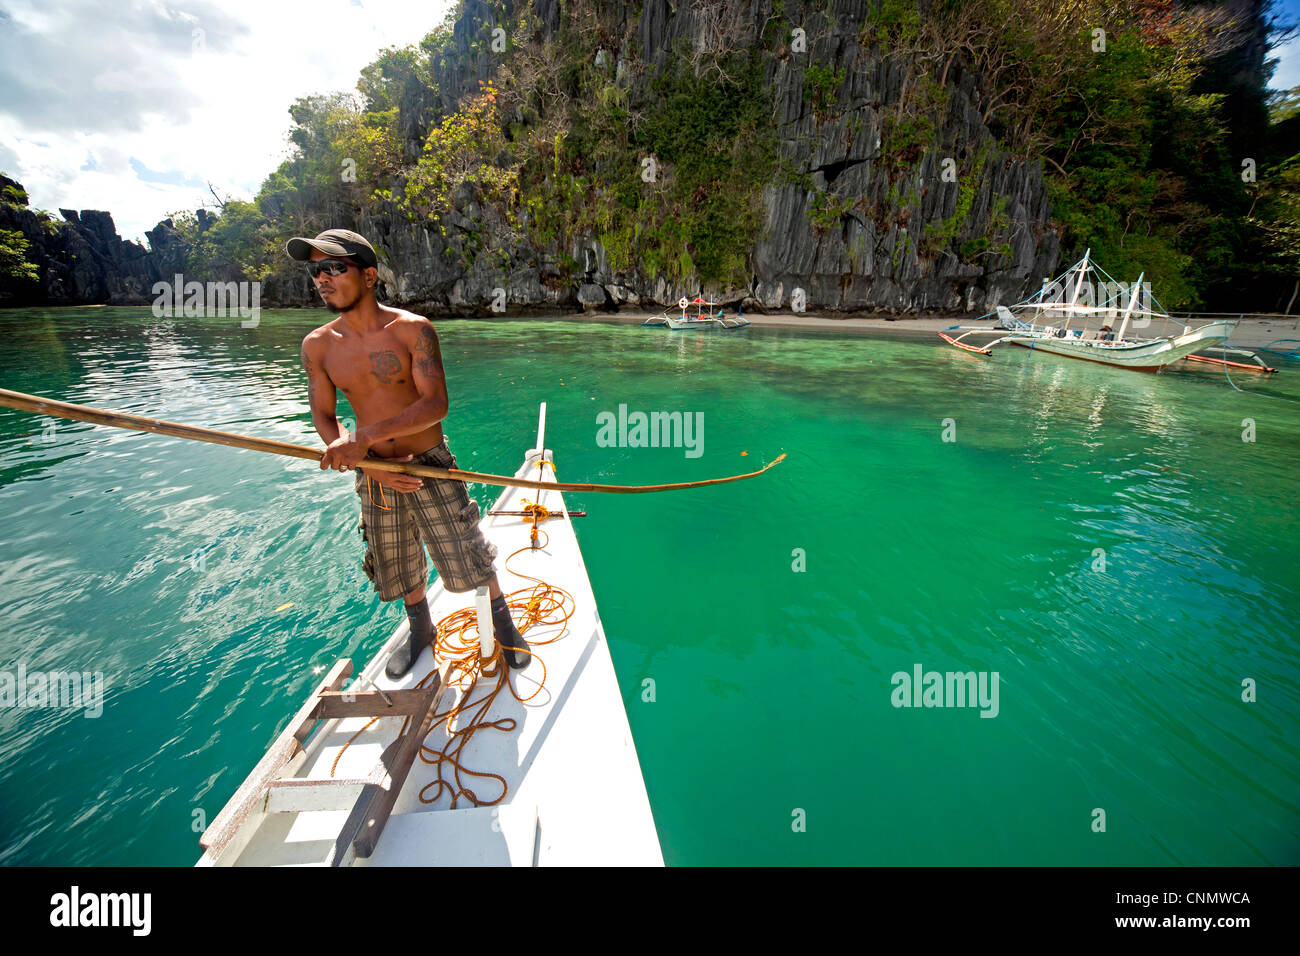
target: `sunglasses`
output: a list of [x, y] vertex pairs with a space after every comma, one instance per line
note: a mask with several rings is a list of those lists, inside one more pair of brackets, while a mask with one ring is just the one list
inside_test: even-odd
[[315, 280], [322, 272], [331, 275], [343, 275], [349, 267], [361, 268], [353, 263], [336, 259], [325, 259], [318, 261], [305, 263], [309, 276]]

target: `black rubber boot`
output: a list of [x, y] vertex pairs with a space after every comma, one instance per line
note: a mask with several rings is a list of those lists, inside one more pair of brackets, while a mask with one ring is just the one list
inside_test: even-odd
[[394, 680], [407, 674], [423, 649], [436, 639], [437, 633], [431, 619], [427, 598], [414, 605], [406, 605], [410, 629], [406, 642], [391, 654], [386, 666], [386, 675]]
[[491, 608], [496, 640], [501, 646], [503, 654], [510, 668], [521, 669], [527, 666], [531, 658], [529, 646], [515, 626], [503, 596], [492, 601]]

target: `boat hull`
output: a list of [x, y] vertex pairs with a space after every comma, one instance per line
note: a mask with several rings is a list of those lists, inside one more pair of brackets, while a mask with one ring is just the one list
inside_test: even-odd
[[[504, 591], [531, 587], [535, 581], [514, 574], [530, 575], [572, 595], [574, 613], [564, 625], [530, 627], [526, 636], [540, 658], [509, 677], [522, 702], [507, 690], [498, 694], [486, 720], [516, 722], [512, 732], [488, 729], [474, 735], [462, 758], [472, 771], [499, 775], [509, 789], [500, 805], [476, 807], [464, 793], [454, 805], [449, 794], [436, 788], [437, 766], [417, 759], [400, 791], [387, 824], [371, 856], [362, 859], [336, 845], [349, 812], [328, 807], [292, 812], [256, 811], [220, 853], [206, 852], [199, 866], [359, 865], [364, 866], [569, 865], [664, 865], [661, 848], [610, 652], [572, 522], [555, 516], [541, 524], [542, 548], [529, 550], [529, 523], [516, 516], [487, 514], [479, 524], [486, 538], [498, 548], [498, 575]], [[382, 718], [367, 728], [367, 718], [355, 717], [323, 721], [291, 766], [291, 776], [302, 782], [363, 778], [398, 735], [402, 718]], [[407, 638], [409, 624], [401, 622], [352, 687], [403, 690], [434, 668], [432, 654], [425, 648], [410, 674], [395, 682], [383, 672], [389, 654]], [[561, 492], [505, 488], [489, 513], [518, 506], [520, 499], [537, 500], [553, 513], [565, 511]], [[436, 579], [426, 592], [434, 622], [474, 603], [474, 593], [448, 593]], [[552, 482], [555, 469], [538, 465], [540, 451], [532, 449], [515, 477]], [[496, 779], [468, 777], [483, 802], [493, 801], [501, 791]], [[444, 712], [457, 694], [446, 662], [439, 662], [445, 688], [436, 708]], [[448, 744], [445, 723], [424, 739], [426, 756]], [[482, 695], [482, 679], [470, 693]]]
[[721, 320], [716, 318], [696, 319], [685, 319], [670, 316], [665, 318], [663, 324], [674, 330], [684, 330], [713, 328], [726, 330], [747, 327], [750, 323], [746, 320]]
[[1134, 343], [1118, 343], [1092, 342], [1033, 335], [1008, 335], [1003, 341], [1036, 351], [1080, 359], [1113, 366], [1153, 372], [1203, 349], [1226, 341], [1235, 326], [1236, 322], [1216, 322], [1177, 336]]
[[711, 319], [684, 319], [680, 316], [664, 315], [645, 320], [641, 324], [668, 328], [681, 332], [691, 329], [722, 329], [726, 332], [733, 329], [744, 329], [749, 328], [749, 319]]

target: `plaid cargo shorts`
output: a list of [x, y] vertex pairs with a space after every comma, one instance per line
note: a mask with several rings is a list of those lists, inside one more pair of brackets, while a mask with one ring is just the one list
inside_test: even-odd
[[[427, 567], [424, 552], [426, 546], [446, 590], [464, 593], [488, 582], [495, 572], [493, 564], [498, 549], [487, 541], [478, 526], [480, 515], [479, 505], [468, 496], [464, 482], [447, 479], [422, 478], [423, 486], [418, 491], [405, 493], [381, 488], [377, 482], [370, 482], [362, 471], [357, 471], [355, 487], [361, 502], [360, 529], [366, 548], [363, 566], [382, 602], [395, 600], [427, 583]], [[456, 469], [457, 465], [444, 437], [442, 443], [413, 457], [413, 463]]]

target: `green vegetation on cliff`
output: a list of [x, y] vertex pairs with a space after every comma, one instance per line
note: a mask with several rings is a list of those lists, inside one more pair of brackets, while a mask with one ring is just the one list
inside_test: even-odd
[[34, 281], [40, 277], [37, 267], [25, 258], [31, 246], [20, 231], [0, 229], [0, 276], [11, 280]]
[[[921, 17], [913, 0], [880, 0], [862, 30], [862, 40], [899, 65], [904, 79], [895, 109], [885, 114], [885, 161], [895, 167], [909, 167], [921, 151], [943, 147], [936, 135], [953, 69], [966, 69], [976, 76], [981, 118], [1011, 154], [1044, 163], [1054, 222], [1061, 230], [1066, 259], [1077, 258], [1087, 246], [1114, 276], [1149, 275], [1168, 307], [1203, 308], [1241, 307], [1242, 286], [1248, 287], [1258, 310], [1278, 307], [1250, 278], [1263, 237], [1275, 233], [1283, 205], [1263, 205], [1264, 215], [1252, 222], [1250, 184], [1243, 179], [1243, 160], [1262, 156], [1268, 132], [1258, 121], [1269, 70], [1262, 51], [1288, 34], [1270, 21], [1268, 2], [1182, 4], [1171, 0], [1082, 0], [1069, 4], [1032, 0], [935, 0]], [[962, 240], [958, 222], [930, 228], [929, 238]], [[981, 248], [988, 236], [961, 242], [963, 258]]]
[[[29, 260], [31, 244], [21, 231], [16, 229], [0, 228], [0, 279], [6, 280], [6, 285], [16, 290], [39, 280], [39, 267]], [[24, 189], [0, 172], [0, 206], [6, 214], [3, 221], [16, 222], [18, 214], [27, 212], [29, 197]], [[46, 213], [35, 211], [36, 221], [49, 230], [54, 222]]]
[[[342, 209], [376, 218], [405, 216], [437, 225], [465, 267], [483, 250], [527, 240], [553, 251], [559, 284], [570, 281], [577, 265], [569, 254], [581, 240], [599, 238], [613, 273], [748, 286], [750, 253], [762, 230], [764, 185], [807, 179], [781, 160], [765, 69], [773, 56], [789, 57], [784, 5], [771, 5], [759, 45], [747, 48], [712, 6], [714, 47], [703, 51], [684, 42], [662, 68], [651, 67], [639, 45], [639, 12], [623, 23], [615, 6], [579, 0], [561, 5], [558, 29], [544, 39], [525, 4], [474, 4], [471, 24], [463, 2], [417, 46], [384, 50], [361, 74], [356, 93], [304, 97], [291, 108], [293, 155], [268, 177], [252, 203], [228, 203], [214, 225], [182, 219], [198, 265], [231, 264], [255, 278], [287, 267], [280, 252], [285, 237], [326, 228]], [[1297, 150], [1270, 158], [1266, 107], [1267, 43], [1280, 37], [1267, 0], [1187, 5], [1169, 0], [932, 0], [873, 0], [856, 36], [866, 49], [890, 66], [889, 100], [875, 103], [883, 136], [878, 167], [895, 207], [870, 210], [880, 228], [903, 219], [922, 199], [915, 171], [928, 153], [958, 156], [961, 178], [955, 214], [926, 225], [919, 248], [923, 258], [948, 253], [990, 268], [1010, 260], [1012, 228], [1002, 205], [971, 226], [977, 183], [989, 161], [988, 148], [950, 143], [956, 79], [974, 84], [974, 105], [1002, 155], [1042, 163], [1064, 254], [1069, 257], [1087, 248], [1116, 277], [1147, 273], [1170, 308], [1241, 307], [1277, 309], [1297, 267]], [[798, 59], [804, 98], [819, 123], [836, 119], [848, 77], [834, 65]], [[836, 227], [858, 200], [818, 190], [812, 199], [812, 223], [817, 234]], [[1297, 110], [1290, 101], [1279, 106], [1279, 124]], [[1247, 159], [1258, 179], [1242, 175]]]

